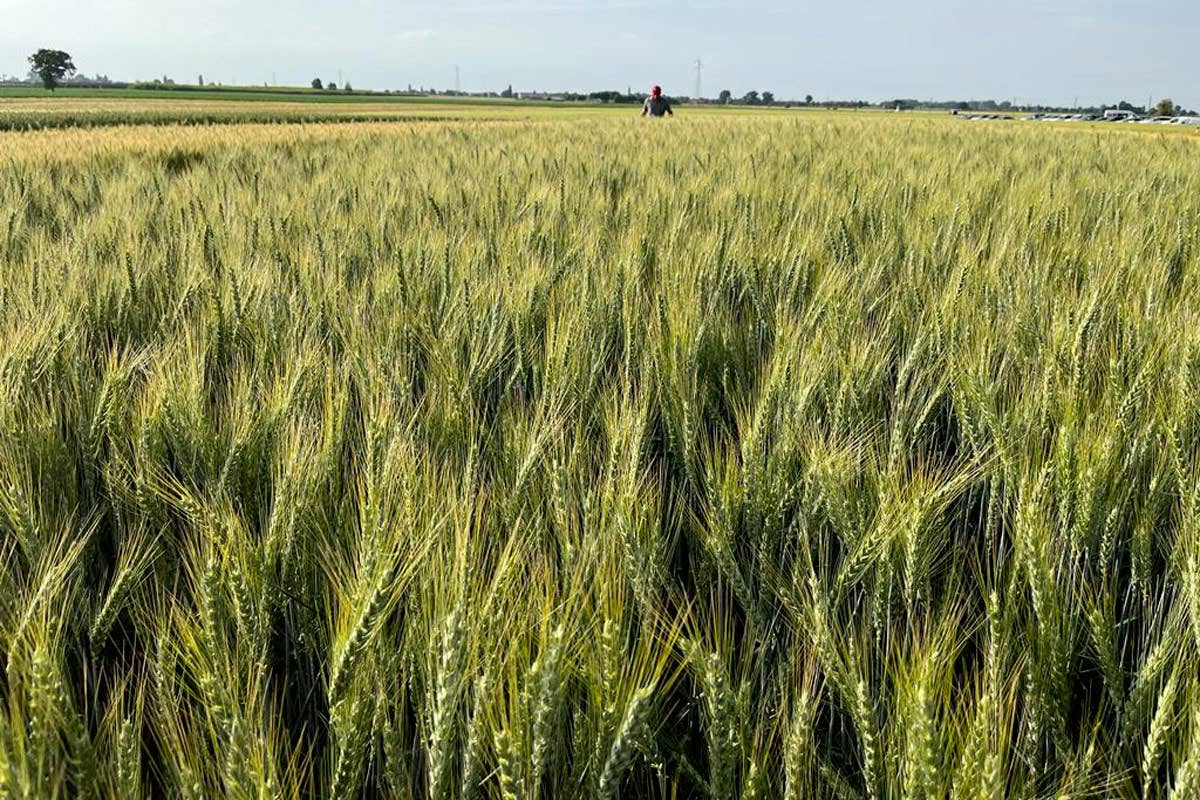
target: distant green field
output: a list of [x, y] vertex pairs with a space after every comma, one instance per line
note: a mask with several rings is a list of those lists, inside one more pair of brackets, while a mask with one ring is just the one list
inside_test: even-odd
[[[184, 85], [171, 88], [97, 88], [63, 87], [53, 91], [29, 87], [0, 87], [0, 98], [86, 98], [102, 100], [117, 99], [149, 99], [319, 103], [326, 104], [358, 103], [433, 104], [508, 107], [575, 107], [584, 106], [638, 110], [638, 104], [624, 103], [617, 104], [583, 101], [522, 100], [494, 97], [440, 96], [417, 94], [399, 94], [367, 90], [347, 92], [342, 90], [316, 90], [306, 87], [196, 86]], [[787, 103], [771, 107], [724, 106], [704, 104], [705, 109], [752, 111], [776, 111], [794, 108]], [[793, 107], [809, 111], [828, 110], [821, 107]]]
[[[0, 98], [37, 98], [150, 99], [242, 101], [259, 102], [350, 103], [377, 103], [381, 102], [401, 104], [431, 103], [505, 106], [562, 106], [562, 102], [520, 100], [500, 98], [451, 97], [399, 94], [365, 91], [319, 90], [297, 87], [206, 87], [151, 89], [124, 88], [120, 89], [63, 87], [53, 91], [37, 88], [15, 87], [0, 87]], [[571, 105], [603, 105], [598, 103], [571, 103]]]
[[[637, 105], [582, 102], [512, 100], [499, 98], [448, 97], [316, 90], [294, 87], [184, 87], [169, 89], [130, 89], [64, 88], [54, 91], [21, 87], [0, 87], [0, 131], [37, 131], [68, 128], [100, 128], [122, 126], [264, 124], [309, 124], [325, 122], [414, 122], [459, 119], [500, 120], [636, 118], [640, 110]], [[756, 116], [761, 118], [785, 116], [842, 118], [849, 115], [912, 122], [933, 118], [951, 120], [945, 112], [924, 110], [900, 112], [878, 108], [849, 109], [791, 106], [759, 107], [679, 104], [676, 109], [680, 121], [698, 117]], [[1160, 135], [1196, 134], [1196, 129], [1183, 126], [1131, 126], [1122, 130]], [[1042, 123], [1068, 127], [1082, 133], [1111, 128], [1106, 123]], [[951, 123], [989, 126], [1028, 126], [1023, 121], [969, 122], [964, 120]]]
[[[47, 90], [0, 88], [0, 131], [31, 131], [65, 128], [91, 128], [130, 125], [192, 125], [278, 123], [414, 121], [463, 118], [500, 120], [505, 119], [622, 117], [635, 118], [641, 110], [635, 105], [576, 102], [531, 102], [489, 98], [438, 97], [347, 93], [292, 89], [262, 91], [214, 89], [209, 90], [61, 89], [52, 93]], [[705, 106], [679, 106], [680, 116], [743, 114], [774, 115], [790, 113], [785, 109]]]

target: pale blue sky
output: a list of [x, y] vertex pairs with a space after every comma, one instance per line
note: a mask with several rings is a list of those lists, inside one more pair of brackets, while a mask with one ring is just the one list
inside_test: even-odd
[[336, 0], [0, 0], [0, 72], [25, 74], [24, 56], [41, 45], [69, 50], [82, 70], [124, 79], [162, 75], [193, 82], [199, 72], [211, 81], [305, 84], [315, 76], [336, 80], [339, 71], [358, 88], [453, 87], [455, 64], [459, 64], [463, 89], [586, 90], [664, 85], [669, 92], [692, 93], [696, 56], [704, 59], [704, 92], [770, 90], [781, 98], [812, 94], [818, 98], [991, 98], [1057, 104], [1110, 102], [1122, 98], [1138, 103], [1167, 96], [1189, 107], [1200, 107], [1200, 2], [1192, 0], [857, 0], [831, 2], [631, 0], [442, 0], [438, 2]]

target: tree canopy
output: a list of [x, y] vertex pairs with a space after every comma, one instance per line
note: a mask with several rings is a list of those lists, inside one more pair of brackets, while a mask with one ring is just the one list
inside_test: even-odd
[[37, 74], [46, 89], [54, 90], [62, 79], [76, 73], [76, 68], [70, 55], [64, 51], [42, 48], [27, 58], [33, 71]]

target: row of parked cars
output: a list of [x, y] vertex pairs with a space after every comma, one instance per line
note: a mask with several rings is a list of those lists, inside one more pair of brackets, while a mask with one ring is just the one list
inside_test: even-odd
[[[1123, 111], [1109, 111], [1102, 114], [1092, 114], [1084, 113], [1076, 114], [1034, 113], [1024, 116], [1024, 120], [1046, 122], [1118, 122], [1138, 124], [1153, 124], [1180, 125], [1200, 127], [1200, 117], [1192, 116], [1156, 116], [1146, 117]], [[964, 113], [954, 110], [952, 114], [966, 120], [977, 121], [1012, 120], [1013, 116], [1006, 114], [984, 113]]]
[[974, 121], [987, 120], [1012, 120], [1013, 116], [1002, 114], [971, 114], [967, 115], [959, 115], [966, 119]]
[[1170, 116], [1162, 116], [1144, 117], [1129, 113], [1117, 113], [1107, 112], [1103, 114], [1029, 114], [1024, 119], [1028, 121], [1059, 122], [1117, 122], [1139, 124], [1158, 124], [1200, 126], [1200, 117]]

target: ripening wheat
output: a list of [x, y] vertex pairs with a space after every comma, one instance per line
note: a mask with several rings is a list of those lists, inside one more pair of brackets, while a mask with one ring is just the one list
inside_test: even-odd
[[698, 116], [652, 127], [617, 118], [82, 130], [0, 135], [0, 757], [0, 797], [801, 798], [1195, 797], [1200, 785], [1200, 199], [1200, 141], [1191, 136], [863, 116]]

